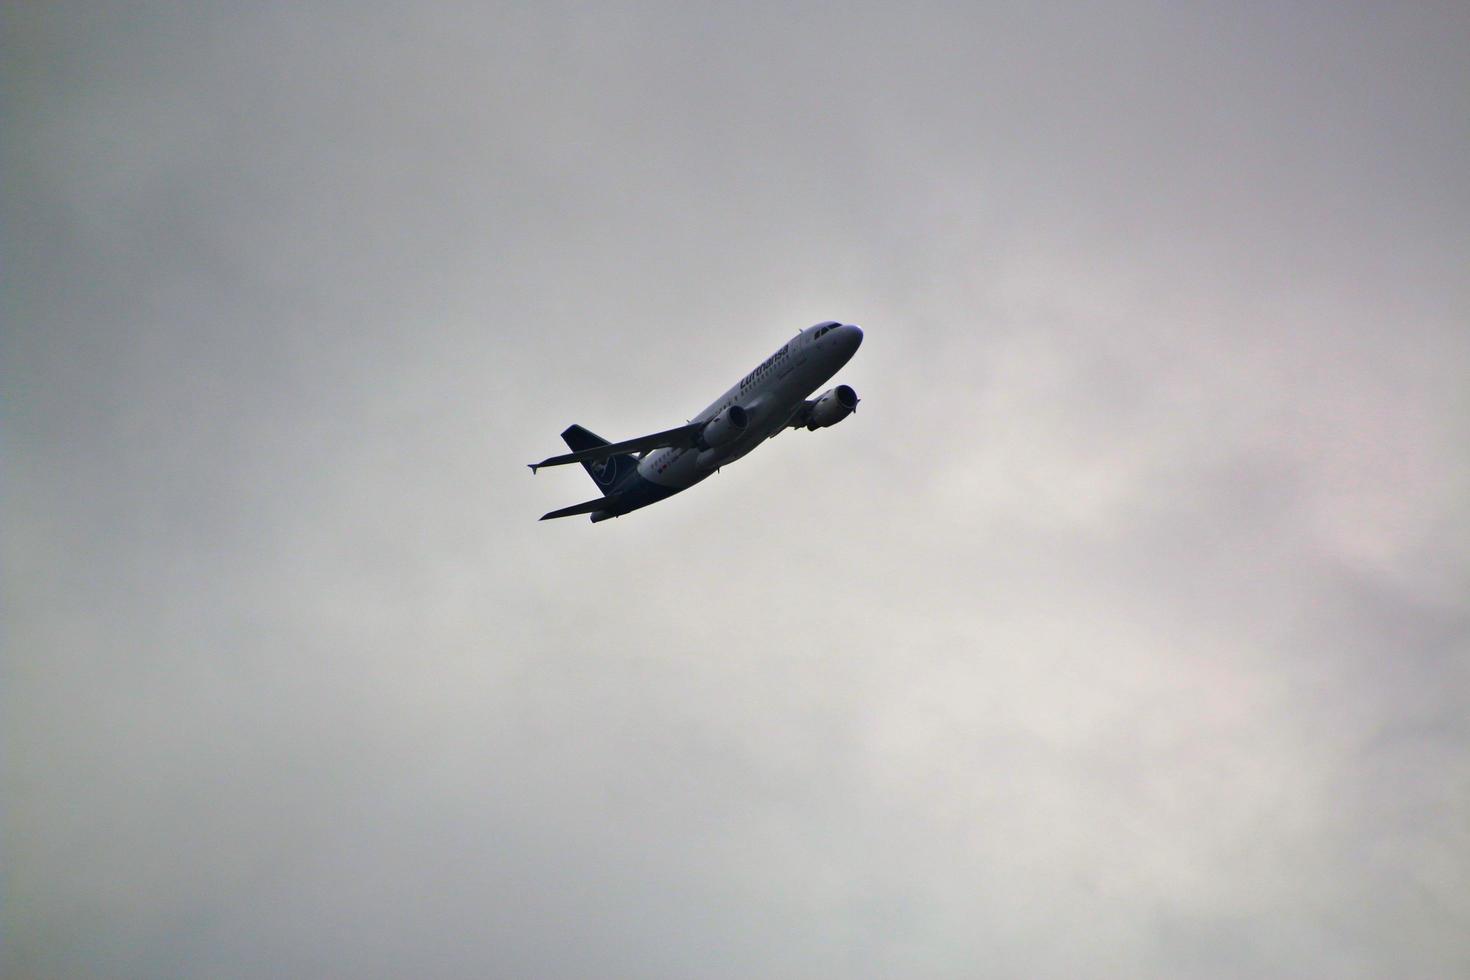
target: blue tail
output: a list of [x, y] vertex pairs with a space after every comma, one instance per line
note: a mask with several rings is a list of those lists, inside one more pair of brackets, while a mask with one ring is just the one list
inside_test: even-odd
[[[637, 471], [638, 459], [630, 454], [618, 454], [601, 461], [581, 463], [604, 495], [612, 494], [616, 488]], [[610, 444], [607, 440], [602, 438], [579, 425], [573, 424], [561, 433], [561, 437], [574, 453]]]

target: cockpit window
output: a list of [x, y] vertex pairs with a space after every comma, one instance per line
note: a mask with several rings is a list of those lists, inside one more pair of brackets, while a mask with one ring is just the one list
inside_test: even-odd
[[818, 339], [831, 330], [835, 328], [841, 324], [834, 322], [821, 325], [815, 332], [812, 339]]

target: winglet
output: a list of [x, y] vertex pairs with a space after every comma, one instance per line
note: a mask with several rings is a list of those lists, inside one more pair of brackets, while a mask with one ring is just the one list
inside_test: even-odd
[[533, 475], [537, 472], [540, 464], [527, 464]]

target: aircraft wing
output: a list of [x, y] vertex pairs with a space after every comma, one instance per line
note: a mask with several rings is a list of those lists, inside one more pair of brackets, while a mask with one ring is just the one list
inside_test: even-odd
[[776, 429], [768, 438], [772, 438], [789, 428], [801, 428], [807, 425], [812, 408], [816, 404], [815, 400], [805, 400], [796, 407], [784, 425]]
[[812, 410], [816, 404], [816, 400], [804, 400], [796, 409], [788, 420], [785, 427], [795, 428], [799, 427], [803, 427], [808, 423]]
[[541, 467], [600, 461], [617, 455], [646, 452], [655, 449], [673, 447], [689, 448], [695, 445], [707, 422], [692, 422], [679, 427], [625, 441], [603, 445], [546, 459], [538, 463], [528, 464], [533, 473]]

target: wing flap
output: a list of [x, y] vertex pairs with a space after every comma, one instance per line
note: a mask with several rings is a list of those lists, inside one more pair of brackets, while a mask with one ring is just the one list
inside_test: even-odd
[[616, 455], [646, 452], [657, 448], [679, 447], [686, 448], [694, 446], [706, 423], [694, 422], [679, 427], [621, 442], [607, 444], [548, 458], [538, 463], [528, 464], [533, 473], [542, 467], [601, 461]]

